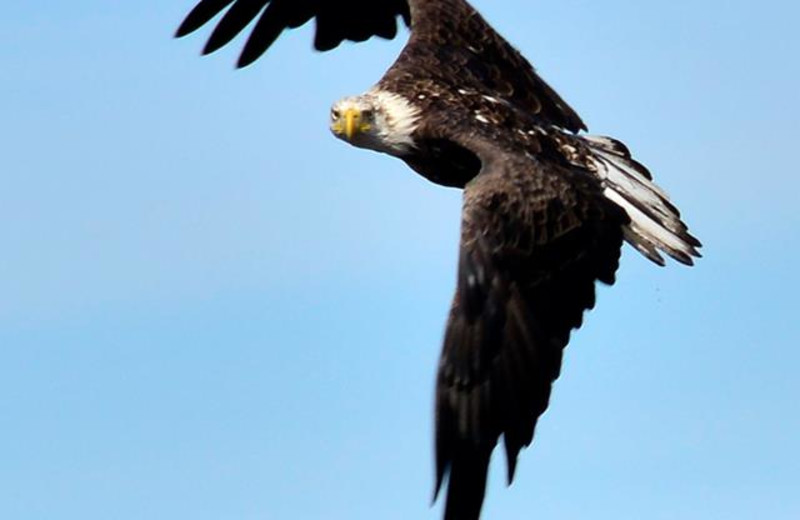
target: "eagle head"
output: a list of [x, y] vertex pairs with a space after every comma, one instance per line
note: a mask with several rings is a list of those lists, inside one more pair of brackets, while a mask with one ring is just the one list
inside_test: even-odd
[[400, 95], [375, 88], [362, 95], [346, 97], [334, 103], [331, 109], [331, 122], [330, 127], [335, 136], [357, 147], [366, 148], [395, 155], [404, 155], [414, 146], [413, 134], [417, 126], [420, 110]]

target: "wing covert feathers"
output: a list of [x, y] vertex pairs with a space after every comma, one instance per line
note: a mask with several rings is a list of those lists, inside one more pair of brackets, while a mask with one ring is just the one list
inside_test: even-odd
[[[412, 10], [411, 39], [398, 61], [404, 65], [403, 70], [419, 75], [418, 67], [422, 56], [429, 55], [435, 58], [432, 62], [435, 66], [425, 74], [443, 71], [447, 78], [439, 78], [459, 83], [462, 88], [477, 86], [483, 94], [504, 100], [545, 121], [574, 132], [585, 129], [585, 125], [577, 113], [541, 78], [528, 60], [498, 33], [491, 26], [470, 4], [462, 0], [411, 0]], [[408, 54], [411, 58], [406, 65], [403, 61], [403, 54]]]

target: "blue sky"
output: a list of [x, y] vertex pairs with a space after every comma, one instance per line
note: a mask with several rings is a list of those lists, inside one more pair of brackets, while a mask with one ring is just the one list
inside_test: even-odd
[[[170, 36], [193, 0], [128, 4], [80, 0], [46, 6], [21, 1], [5, 7], [0, 24], [0, 240], [0, 517], [10, 519], [380, 519], [440, 518], [440, 506], [428, 507], [433, 484], [432, 407], [434, 372], [455, 275], [460, 194], [425, 182], [396, 160], [346, 146], [329, 135], [326, 124], [331, 101], [368, 88], [389, 65], [403, 43], [376, 40], [323, 55], [310, 52], [310, 27], [285, 36], [255, 67], [233, 71], [239, 44], [200, 60], [204, 34], [176, 42]], [[705, 247], [698, 266], [656, 268], [626, 248], [616, 286], [600, 290], [599, 304], [570, 344], [561, 378], [532, 448], [523, 452], [514, 486], [505, 489], [501, 457], [492, 468], [485, 518], [613, 519], [800, 518], [800, 410], [798, 294], [800, 245], [796, 148], [800, 82], [798, 7], [786, 0], [645, 3], [620, 0], [543, 2], [474, 0], [490, 21], [535, 63], [544, 77], [580, 112], [592, 131], [623, 139], [669, 191]]]

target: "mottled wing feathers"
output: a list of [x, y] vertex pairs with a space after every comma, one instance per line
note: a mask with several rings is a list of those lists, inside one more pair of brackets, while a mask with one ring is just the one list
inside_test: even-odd
[[489, 457], [501, 434], [505, 442], [509, 483], [513, 477], [518, 451], [531, 442], [537, 420], [548, 406], [552, 382], [559, 376], [562, 355], [572, 329], [581, 326], [583, 312], [595, 304], [595, 280], [613, 284], [627, 217], [621, 209], [601, 196], [601, 189], [593, 179], [562, 166], [542, 163], [524, 154], [497, 153], [487, 161], [487, 150], [480, 153], [484, 165], [481, 173], [465, 188], [459, 267], [456, 292], [449, 317], [437, 380], [436, 411], [437, 494], [445, 478], [449, 479], [445, 520], [477, 520], [482, 505]]
[[701, 256], [698, 250], [702, 245], [688, 230], [687, 225], [682, 221], [680, 212], [670, 200], [668, 194], [656, 184], [647, 168], [632, 157], [630, 152], [624, 144], [610, 137], [587, 135], [577, 136], [551, 131], [549, 136], [565, 159], [571, 164], [584, 170], [598, 180], [603, 188], [603, 195], [625, 210], [632, 221], [624, 228], [625, 239], [642, 254], [656, 264], [666, 265], [661, 253], [665, 253], [683, 264], [692, 265], [693, 259]]
[[314, 18], [316, 22], [315, 48], [321, 51], [329, 50], [337, 46], [344, 40], [363, 41], [372, 36], [393, 38], [397, 31], [396, 16], [401, 16], [410, 24], [409, 6], [404, 0], [201, 0], [179, 27], [176, 36], [181, 37], [198, 29], [220, 13], [225, 12], [208, 41], [204, 49], [205, 54], [215, 51], [228, 43], [254, 20], [258, 19], [245, 45], [237, 65], [243, 67], [258, 59], [272, 44], [284, 30], [299, 27]]
[[420, 72], [414, 72], [415, 61], [423, 57], [430, 59], [446, 77], [440, 79], [454, 78], [460, 88], [476, 88], [483, 93], [510, 103], [545, 122], [575, 132], [586, 128], [580, 117], [538, 74], [525, 57], [496, 32], [474, 8], [463, 0], [411, 1], [412, 29], [411, 39], [406, 49], [409, 55], [418, 57], [408, 61], [409, 72], [419, 77]]

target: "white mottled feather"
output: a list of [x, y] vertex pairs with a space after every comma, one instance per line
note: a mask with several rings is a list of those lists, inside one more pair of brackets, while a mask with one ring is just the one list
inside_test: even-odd
[[688, 233], [686, 225], [681, 221], [679, 213], [669, 201], [667, 193], [653, 182], [641, 171], [642, 167], [633, 161], [624, 145], [611, 139], [598, 136], [582, 136], [592, 152], [592, 162], [604, 188], [604, 195], [625, 210], [632, 221], [625, 230], [625, 239], [644, 255], [656, 263], [663, 265], [664, 261], [658, 251], [661, 251], [684, 263], [691, 263], [691, 256], [699, 256], [695, 246], [700, 245]]

